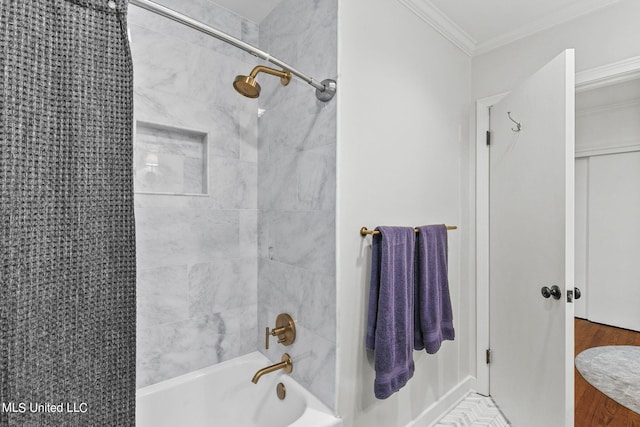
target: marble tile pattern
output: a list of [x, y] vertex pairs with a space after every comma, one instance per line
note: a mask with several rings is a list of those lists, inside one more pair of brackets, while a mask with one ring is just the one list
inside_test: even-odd
[[[259, 345], [264, 338], [264, 326], [273, 327], [278, 313], [287, 312], [296, 320], [297, 339], [289, 348], [278, 345], [274, 337], [267, 352], [261, 344], [260, 349], [276, 363], [285, 351], [292, 356], [294, 365], [293, 376], [331, 408], [335, 408], [336, 322], [335, 203], [336, 189], [336, 99], [328, 103], [318, 101], [311, 86], [295, 77], [287, 87], [282, 87], [276, 78], [258, 75], [258, 80], [262, 87], [259, 106], [265, 110], [258, 123], [258, 324], [263, 328], [258, 331]], [[260, 48], [319, 80], [328, 78], [337, 79], [337, 0], [285, 0], [259, 24]]]
[[170, 128], [151, 123], [137, 122], [135, 130], [136, 140], [134, 158], [135, 193], [207, 194], [208, 167], [206, 158], [207, 148], [207, 134], [174, 128]]
[[[138, 278], [137, 386], [142, 387], [257, 350], [257, 242], [258, 200], [257, 104], [237, 95], [231, 86], [235, 75], [248, 72], [255, 64], [254, 57], [211, 37], [132, 5], [129, 9], [129, 25], [134, 66], [135, 122], [152, 124], [158, 128], [185, 130], [182, 136], [207, 136], [206, 160], [184, 152], [194, 150], [193, 139], [172, 149], [182, 152], [170, 160], [184, 178], [181, 192], [174, 183], [153, 187], [154, 191], [198, 193], [198, 178], [208, 177], [205, 195], [135, 194]], [[160, 3], [211, 25], [252, 44], [258, 44], [258, 25], [234, 14], [207, 0], [159, 0]], [[171, 132], [143, 131], [134, 143], [166, 145]], [[189, 162], [185, 157], [207, 162], [208, 175]], [[165, 156], [175, 155], [167, 147]]]
[[504, 417], [491, 398], [480, 395], [476, 393], [470, 393], [441, 419], [432, 426], [437, 427], [447, 427], [451, 426], [462, 427], [509, 427], [510, 425]]

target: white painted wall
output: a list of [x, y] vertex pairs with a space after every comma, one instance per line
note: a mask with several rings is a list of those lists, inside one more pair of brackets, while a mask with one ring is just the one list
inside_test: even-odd
[[640, 26], [638, 22], [640, 15], [640, 0], [624, 0], [611, 6], [580, 17], [487, 53], [472, 58], [472, 99], [479, 99], [509, 90], [566, 48], [576, 48], [576, 68], [577, 72], [640, 55]]
[[[338, 414], [344, 418], [346, 426], [389, 427], [426, 424], [452, 402], [442, 397], [453, 390], [448, 396], [452, 398], [470, 386], [468, 375], [475, 375], [475, 301], [474, 284], [470, 279], [468, 246], [472, 232], [468, 219], [470, 213], [468, 136], [470, 59], [407, 9], [400, 2], [381, 0], [352, 0], [339, 2], [338, 25], [338, 97], [337, 190]], [[449, 275], [457, 340], [444, 343], [437, 356], [415, 351], [415, 375], [404, 388], [386, 400], [376, 400], [373, 393], [373, 355], [366, 351], [364, 345], [369, 280], [371, 237], [363, 238], [358, 234], [361, 226], [372, 228], [378, 225], [416, 225], [442, 223], [460, 226], [459, 230], [449, 232]]]
[[595, 89], [580, 92], [576, 94], [576, 157], [584, 157], [595, 155], [628, 151], [640, 150], [640, 97], [640, 78], [622, 83], [618, 83]]

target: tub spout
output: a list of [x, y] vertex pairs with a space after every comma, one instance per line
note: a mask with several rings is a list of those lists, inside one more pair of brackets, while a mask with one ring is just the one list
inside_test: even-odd
[[263, 375], [282, 369], [287, 373], [291, 373], [293, 369], [293, 364], [290, 356], [286, 353], [281, 357], [281, 362], [264, 368], [257, 371], [252, 380], [255, 385]]

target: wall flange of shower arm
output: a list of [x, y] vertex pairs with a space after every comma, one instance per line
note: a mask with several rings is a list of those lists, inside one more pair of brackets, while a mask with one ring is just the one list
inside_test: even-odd
[[[281, 77], [281, 82], [283, 82], [283, 78], [280, 74], [289, 74], [288, 80], [294, 75], [308, 83], [316, 89], [316, 95], [317, 99], [323, 102], [328, 102], [335, 96], [337, 89], [337, 84], [335, 80], [327, 79], [318, 82], [313, 78], [302, 73], [294, 68], [263, 51], [230, 35], [202, 23], [194, 19], [161, 5], [149, 0], [129, 0], [129, 4], [137, 6], [197, 30], [245, 51], [255, 56], [268, 61], [283, 69], [281, 71], [266, 67], [256, 72], [263, 72], [276, 75]], [[234, 82], [234, 87], [239, 93], [252, 98], [258, 97], [244, 94], [245, 89], [252, 95], [257, 89], [258, 96], [260, 91], [259, 85], [255, 81], [255, 75], [251, 76], [237, 76]], [[237, 87], [238, 78], [244, 79], [244, 84], [242, 81], [239, 83], [240, 89]], [[251, 79], [257, 88], [250, 88], [252, 85]]]
[[320, 83], [324, 86], [324, 90], [316, 89], [315, 93], [318, 100], [324, 102], [328, 102], [333, 98], [336, 93], [337, 89], [337, 84], [335, 80], [329, 79], [325, 79]]

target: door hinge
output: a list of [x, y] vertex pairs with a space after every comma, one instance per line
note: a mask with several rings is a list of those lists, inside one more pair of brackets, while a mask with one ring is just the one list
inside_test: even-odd
[[488, 129], [486, 132], [486, 145], [489, 146], [491, 142], [491, 133]]
[[488, 349], [486, 351], [486, 364], [490, 364], [491, 362], [491, 351], [492, 350]]

